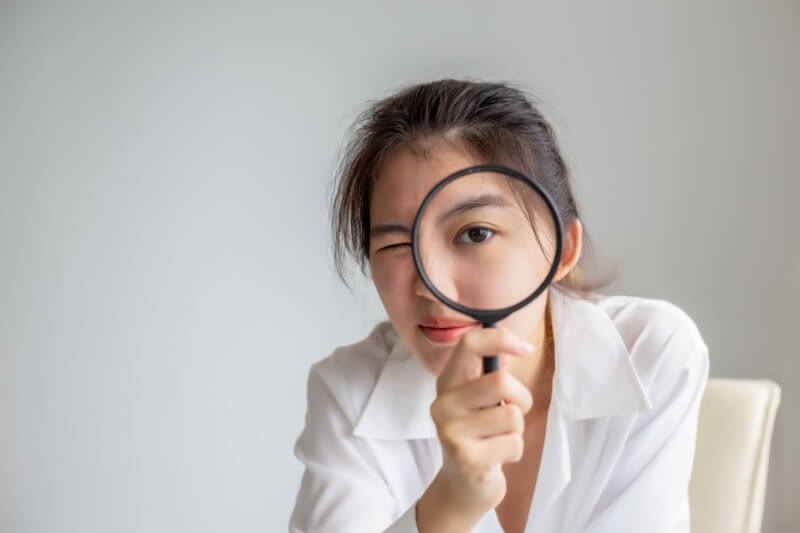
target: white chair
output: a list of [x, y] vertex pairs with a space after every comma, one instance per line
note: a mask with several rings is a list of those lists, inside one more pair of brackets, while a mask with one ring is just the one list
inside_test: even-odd
[[754, 380], [711, 378], [708, 382], [700, 407], [696, 450], [690, 486], [691, 528], [693, 533], [757, 533], [761, 531], [770, 446], [775, 417], [780, 400], [780, 387], [771, 380]]

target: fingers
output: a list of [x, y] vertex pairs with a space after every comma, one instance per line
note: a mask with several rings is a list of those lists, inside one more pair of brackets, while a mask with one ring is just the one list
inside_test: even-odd
[[[471, 329], [459, 340], [444, 370], [437, 377], [437, 397], [431, 405], [431, 415], [436, 425], [449, 473], [454, 471], [455, 479], [482, 479], [503, 463], [519, 461], [523, 452], [524, 413], [530, 410], [533, 404], [532, 392], [504, 368], [508, 357], [527, 357], [533, 353], [534, 348], [504, 328], [490, 329]], [[482, 358], [486, 355], [500, 355], [501, 369], [482, 375]]]
[[513, 432], [499, 435], [490, 438], [479, 440], [458, 441], [452, 446], [446, 447], [448, 457], [452, 459], [459, 472], [470, 477], [479, 477], [504, 464], [520, 461], [524, 452], [524, 439], [520, 433]]
[[522, 413], [527, 413], [533, 405], [533, 397], [530, 390], [505, 369], [501, 368], [500, 370], [482, 376], [475, 380], [450, 391], [447, 395], [451, 396], [450, 401], [464, 411], [491, 407], [496, 406], [502, 401], [515, 404], [521, 409]]
[[482, 357], [488, 355], [506, 355], [520, 357], [526, 357], [532, 355], [534, 351], [534, 347], [505, 328], [499, 327], [497, 328], [478, 328], [470, 330], [461, 337], [445, 367], [437, 379], [437, 392], [441, 393], [478, 378], [482, 375]]
[[498, 435], [514, 432], [522, 434], [524, 429], [524, 417], [522, 409], [517, 404], [509, 403], [502, 405], [473, 411], [469, 414], [453, 421], [450, 430], [454, 433], [466, 437], [481, 439], [488, 438]]
[[506, 370], [502, 368], [498, 371], [484, 375], [479, 378], [439, 395], [431, 406], [431, 414], [434, 419], [455, 418], [465, 416], [474, 410], [497, 406], [501, 402], [517, 404], [523, 414], [528, 412], [533, 404], [533, 397], [531, 391]]
[[477, 449], [476, 453], [485, 458], [484, 467], [486, 471], [499, 464], [518, 462], [522, 458], [524, 451], [524, 440], [521, 434], [514, 432], [500, 435], [479, 441], [474, 444]]
[[[505, 369], [485, 376], [474, 382], [438, 397], [431, 406], [431, 415], [436, 425], [440, 440], [448, 455], [455, 458], [460, 470], [467, 472], [482, 468], [487, 464], [494, 464], [498, 461], [512, 460], [516, 455], [515, 438], [494, 440], [499, 437], [515, 434], [521, 439], [524, 431], [524, 415], [533, 403], [530, 392]], [[484, 401], [494, 404], [488, 407], [475, 409], [466, 408], [466, 399], [475, 402], [475, 398], [470, 398], [471, 393], [481, 397]], [[486, 441], [494, 442], [505, 446], [499, 453], [480, 444]], [[494, 403], [497, 398], [508, 398], [508, 403], [499, 406]]]

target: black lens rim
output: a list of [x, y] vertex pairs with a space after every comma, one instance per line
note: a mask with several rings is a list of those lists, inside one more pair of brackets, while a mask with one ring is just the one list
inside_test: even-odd
[[[477, 165], [462, 169], [451, 174], [439, 182], [425, 197], [415, 217], [412, 232], [412, 251], [417, 272], [425, 285], [441, 302], [451, 308], [485, 324], [493, 324], [503, 319], [515, 311], [525, 306], [534, 300], [549, 286], [557, 271], [560, 264], [563, 251], [563, 222], [552, 198], [541, 186], [528, 176], [512, 168], [500, 165]], [[556, 226], [556, 248], [555, 259], [548, 274], [538, 288], [522, 301], [508, 307], [497, 309], [476, 309], [458, 303], [448, 298], [435, 287], [429, 278], [423, 267], [419, 247], [419, 227], [424, 213], [434, 196], [443, 188], [453, 181], [468, 175], [481, 172], [493, 172], [503, 174], [521, 181], [534, 188], [544, 199], [553, 216]]]

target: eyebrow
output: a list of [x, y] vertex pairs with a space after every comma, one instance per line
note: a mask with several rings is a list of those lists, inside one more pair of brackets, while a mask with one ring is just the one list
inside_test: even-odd
[[502, 196], [491, 193], [486, 193], [479, 196], [469, 199], [458, 204], [439, 216], [436, 224], [440, 224], [450, 217], [454, 216], [473, 209], [481, 208], [490, 206], [499, 207], [508, 207], [510, 204]]
[[373, 226], [370, 230], [370, 237], [375, 237], [393, 233], [401, 233], [410, 235], [411, 231], [409, 227], [399, 224], [380, 224]]

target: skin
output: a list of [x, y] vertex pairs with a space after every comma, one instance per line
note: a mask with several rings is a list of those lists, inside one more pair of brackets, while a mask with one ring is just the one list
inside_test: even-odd
[[[496, 330], [473, 327], [449, 343], [434, 343], [418, 327], [429, 317], [473, 320], [440, 303], [419, 278], [412, 255], [410, 229], [419, 206], [427, 192], [445, 176], [464, 167], [485, 163], [446, 141], [428, 147], [424, 157], [406, 148], [399, 148], [386, 162], [376, 180], [370, 200], [371, 229], [389, 225], [406, 229], [371, 234], [369, 256], [370, 271], [378, 293], [389, 317], [399, 335], [428, 371], [437, 378], [437, 398], [430, 407], [443, 449], [443, 466], [417, 504], [417, 522], [421, 532], [448, 531], [470, 531], [485, 513], [494, 507], [506, 532], [523, 531], [538, 472], [552, 387], [553, 347], [545, 344], [548, 291], [543, 292], [537, 299], [500, 322]], [[554, 282], [566, 276], [579, 260], [581, 245], [581, 223], [577, 220], [565, 229], [564, 251]], [[500, 354], [500, 371], [482, 376], [482, 354]]]

